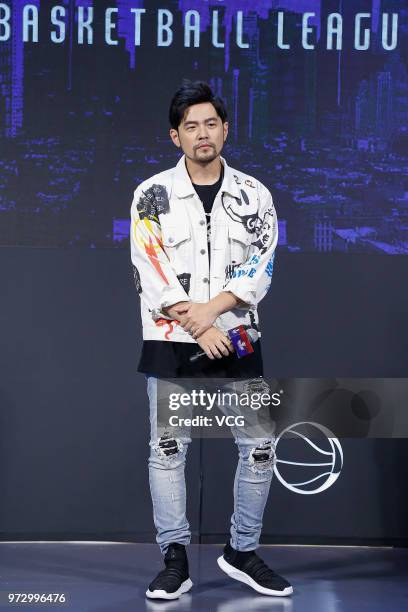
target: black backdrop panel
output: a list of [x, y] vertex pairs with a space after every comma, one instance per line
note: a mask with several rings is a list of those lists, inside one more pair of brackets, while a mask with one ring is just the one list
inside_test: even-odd
[[[141, 344], [138, 298], [133, 283], [127, 250], [65, 250], [18, 248], [0, 249], [0, 273], [2, 280], [0, 378], [0, 531], [2, 539], [26, 538], [154, 540], [147, 470], [148, 442], [148, 409], [144, 376], [135, 373]], [[268, 376], [291, 377], [406, 377], [407, 327], [400, 323], [407, 306], [402, 289], [408, 282], [404, 258], [280, 254], [272, 289], [262, 304], [264, 353]], [[265, 516], [263, 541], [391, 541], [406, 538], [407, 493], [405, 488], [406, 440], [343, 440], [344, 466], [339, 479], [325, 492], [307, 496], [290, 492], [274, 478]], [[202, 440], [203, 512], [199, 523], [200, 454], [199, 440], [193, 440], [188, 459], [189, 518], [195, 535], [200, 527], [202, 536], [222, 540], [228, 530], [232, 504], [232, 480], [237, 452], [232, 440]]]

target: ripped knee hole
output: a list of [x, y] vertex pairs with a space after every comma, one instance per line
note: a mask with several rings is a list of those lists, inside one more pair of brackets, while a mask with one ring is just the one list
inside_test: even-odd
[[272, 445], [271, 440], [267, 440], [259, 446], [253, 448], [250, 452], [248, 460], [249, 464], [255, 468], [262, 470], [270, 468], [275, 462], [275, 449]]
[[158, 440], [158, 443], [154, 447], [156, 451], [160, 456], [164, 456], [168, 457], [177, 454], [183, 450], [183, 443], [178, 439], [173, 437], [169, 432], [165, 432]]

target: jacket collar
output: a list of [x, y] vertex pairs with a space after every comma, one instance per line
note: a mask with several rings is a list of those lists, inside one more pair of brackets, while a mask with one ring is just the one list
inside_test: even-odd
[[[195, 194], [195, 190], [193, 186], [185, 164], [185, 153], [176, 164], [172, 185], [172, 189], [178, 197], [184, 197]], [[224, 175], [221, 187], [221, 193], [225, 192], [237, 198], [240, 198], [240, 192], [237, 184], [235, 180], [232, 168], [229, 167], [225, 159], [220, 155], [220, 159], [224, 167]]]

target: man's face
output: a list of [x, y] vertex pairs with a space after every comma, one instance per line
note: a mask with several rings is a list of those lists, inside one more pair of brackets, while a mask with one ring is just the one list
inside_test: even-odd
[[197, 163], [206, 164], [214, 160], [220, 153], [227, 136], [228, 130], [228, 122], [223, 123], [212, 104], [208, 102], [193, 105], [187, 108], [184, 116], [177, 130], [170, 128], [170, 135], [174, 144], [182, 149], [187, 158]]

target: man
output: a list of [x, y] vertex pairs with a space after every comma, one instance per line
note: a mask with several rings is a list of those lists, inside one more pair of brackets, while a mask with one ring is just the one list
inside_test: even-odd
[[[190, 543], [191, 534], [186, 516], [184, 468], [189, 438], [157, 437], [157, 381], [166, 378], [193, 377], [250, 378], [262, 381], [263, 371], [260, 339], [254, 340], [252, 352], [239, 359], [226, 332], [241, 325], [259, 336], [257, 305], [270, 286], [274, 253], [277, 242], [277, 219], [271, 195], [267, 188], [253, 177], [231, 168], [220, 154], [228, 133], [227, 113], [223, 102], [206, 83], [185, 81], [172, 99], [169, 112], [171, 140], [184, 153], [175, 167], [147, 179], [136, 188], [131, 209], [131, 256], [136, 286], [141, 299], [143, 346], [138, 370], [146, 374], [150, 409], [151, 434], [149, 464], [149, 475], [157, 542], [164, 557], [165, 567], [151, 583], [146, 593], [149, 598], [175, 599], [191, 588], [185, 545]], [[293, 592], [290, 584], [268, 567], [256, 553], [274, 465], [274, 439], [252, 440], [237, 438], [239, 457], [234, 487], [234, 512], [231, 519], [231, 537], [218, 561], [220, 568], [233, 578], [244, 582], [259, 592], [268, 595], [286, 596]], [[251, 495], [255, 482], [262, 494]], [[204, 357], [191, 360], [201, 348]]]

